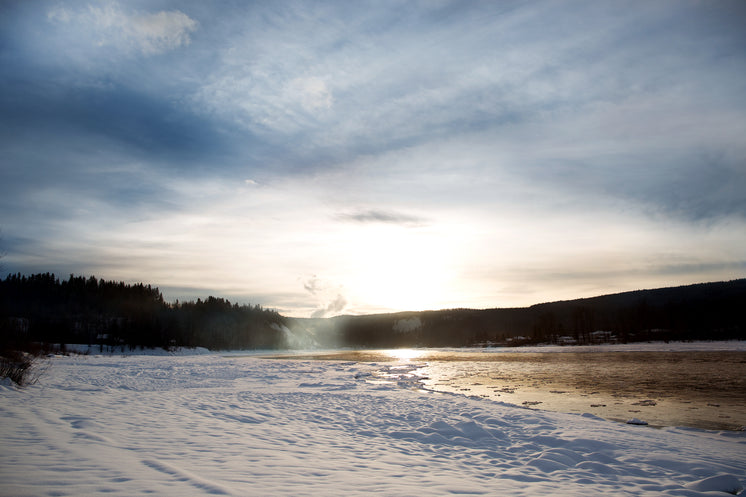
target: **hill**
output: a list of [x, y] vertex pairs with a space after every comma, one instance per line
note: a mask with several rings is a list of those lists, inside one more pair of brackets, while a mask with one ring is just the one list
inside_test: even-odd
[[574, 300], [543, 303], [524, 308], [456, 309], [357, 316], [341, 316], [324, 320], [288, 318], [288, 324], [295, 332], [312, 334], [321, 346], [382, 347], [420, 346], [439, 347], [499, 344], [512, 345], [547, 342], [565, 344], [659, 340], [709, 340], [746, 339], [746, 278], [730, 281], [633, 291]]
[[380, 348], [425, 346], [432, 347], [453, 347], [498, 344], [511, 345], [542, 343], [578, 344], [613, 341], [746, 339], [746, 279], [621, 293], [574, 300], [544, 303], [525, 308], [457, 309], [312, 319], [290, 318], [259, 306], [233, 304], [221, 298], [210, 297], [203, 301], [166, 303], [157, 288], [142, 284], [132, 285], [70, 275], [69, 279], [63, 281], [48, 273], [29, 276], [11, 275], [0, 281], [0, 351], [24, 349], [31, 345], [78, 343], [87, 344], [101, 351], [140, 347], [200, 346], [215, 349], [256, 349], [360, 347]]

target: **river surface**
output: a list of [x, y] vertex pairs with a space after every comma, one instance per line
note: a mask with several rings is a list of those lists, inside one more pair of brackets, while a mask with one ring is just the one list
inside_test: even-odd
[[746, 351], [678, 351], [486, 352], [481, 349], [395, 349], [391, 350], [343, 351], [289, 356], [301, 359], [340, 360], [382, 364], [382, 369], [372, 376], [372, 381], [390, 381], [392, 362], [417, 366], [407, 368], [423, 388], [434, 391], [481, 397], [530, 408], [572, 413], [590, 413], [603, 418], [623, 422], [635, 418], [654, 426], [682, 426], [715, 430], [739, 430], [746, 426]]

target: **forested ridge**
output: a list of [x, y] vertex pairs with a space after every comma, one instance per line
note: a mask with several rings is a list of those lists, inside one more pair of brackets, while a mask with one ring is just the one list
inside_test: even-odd
[[321, 320], [291, 320], [291, 329], [299, 321], [304, 327], [315, 331], [316, 335], [327, 340], [324, 345], [343, 344], [350, 347], [376, 348], [421, 346], [428, 347], [456, 347], [502, 345], [515, 346], [545, 343], [569, 345], [647, 341], [717, 340], [746, 339], [746, 278], [724, 282], [705, 283], [676, 287], [633, 291], [581, 299], [544, 303], [522, 308], [468, 309], [454, 309], [359, 316], [341, 316]]
[[259, 306], [231, 304], [228, 300], [214, 297], [196, 301], [167, 303], [158, 288], [140, 283], [133, 284], [72, 275], [67, 279], [60, 280], [52, 273], [29, 275], [12, 274], [0, 282], [0, 312], [3, 342], [35, 342], [65, 344], [85, 344], [97, 346], [99, 350], [132, 349], [139, 347], [152, 347], [201, 346], [213, 349], [281, 348], [285, 346], [285, 338], [281, 328], [286, 319], [276, 312]]
[[[641, 290], [589, 298], [538, 304], [524, 308], [474, 310], [470, 308], [375, 316], [339, 318], [345, 342], [352, 345], [391, 346], [407, 343], [433, 347], [487, 345], [516, 345], [550, 343], [569, 345], [608, 342], [627, 342], [657, 340], [713, 340], [746, 339], [746, 278], [728, 282], [708, 283], [649, 290]], [[388, 333], [381, 332], [385, 327], [376, 321], [389, 321]]]
[[30, 344], [86, 344], [96, 351], [113, 351], [146, 347], [204, 347], [215, 350], [326, 347], [447, 347], [532, 344], [539, 343], [577, 344], [658, 340], [709, 340], [746, 339], [746, 279], [622, 293], [575, 300], [538, 304], [527, 308], [455, 309], [313, 319], [291, 318], [257, 305], [240, 305], [215, 297], [186, 302], [167, 303], [158, 288], [140, 283], [131, 284], [73, 275], [63, 280], [49, 273], [30, 275], [12, 274], [0, 281], [0, 332], [2, 349], [20, 349]]

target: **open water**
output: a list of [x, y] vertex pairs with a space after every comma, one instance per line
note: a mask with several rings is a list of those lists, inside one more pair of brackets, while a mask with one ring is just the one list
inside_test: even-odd
[[[398, 349], [335, 352], [295, 357], [377, 363], [398, 362], [417, 365], [412, 374], [417, 376], [423, 388], [435, 391], [482, 397], [530, 408], [573, 413], [590, 413], [606, 419], [624, 422], [636, 418], [654, 426], [681, 426], [715, 430], [738, 430], [746, 427], [746, 351], [734, 351], [538, 352], [484, 352], [476, 350]], [[380, 381], [386, 381], [383, 368]]]

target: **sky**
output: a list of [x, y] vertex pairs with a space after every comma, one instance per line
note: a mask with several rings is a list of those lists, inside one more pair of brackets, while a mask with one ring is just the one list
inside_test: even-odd
[[0, 244], [2, 272], [73, 274], [158, 286], [168, 301], [217, 296], [276, 309], [285, 315], [303, 317], [429, 309], [515, 307], [630, 290], [746, 278], [746, 3], [739, 1], [374, 1], [370, 2], [102, 1], [11, 1], [0, 2]]

